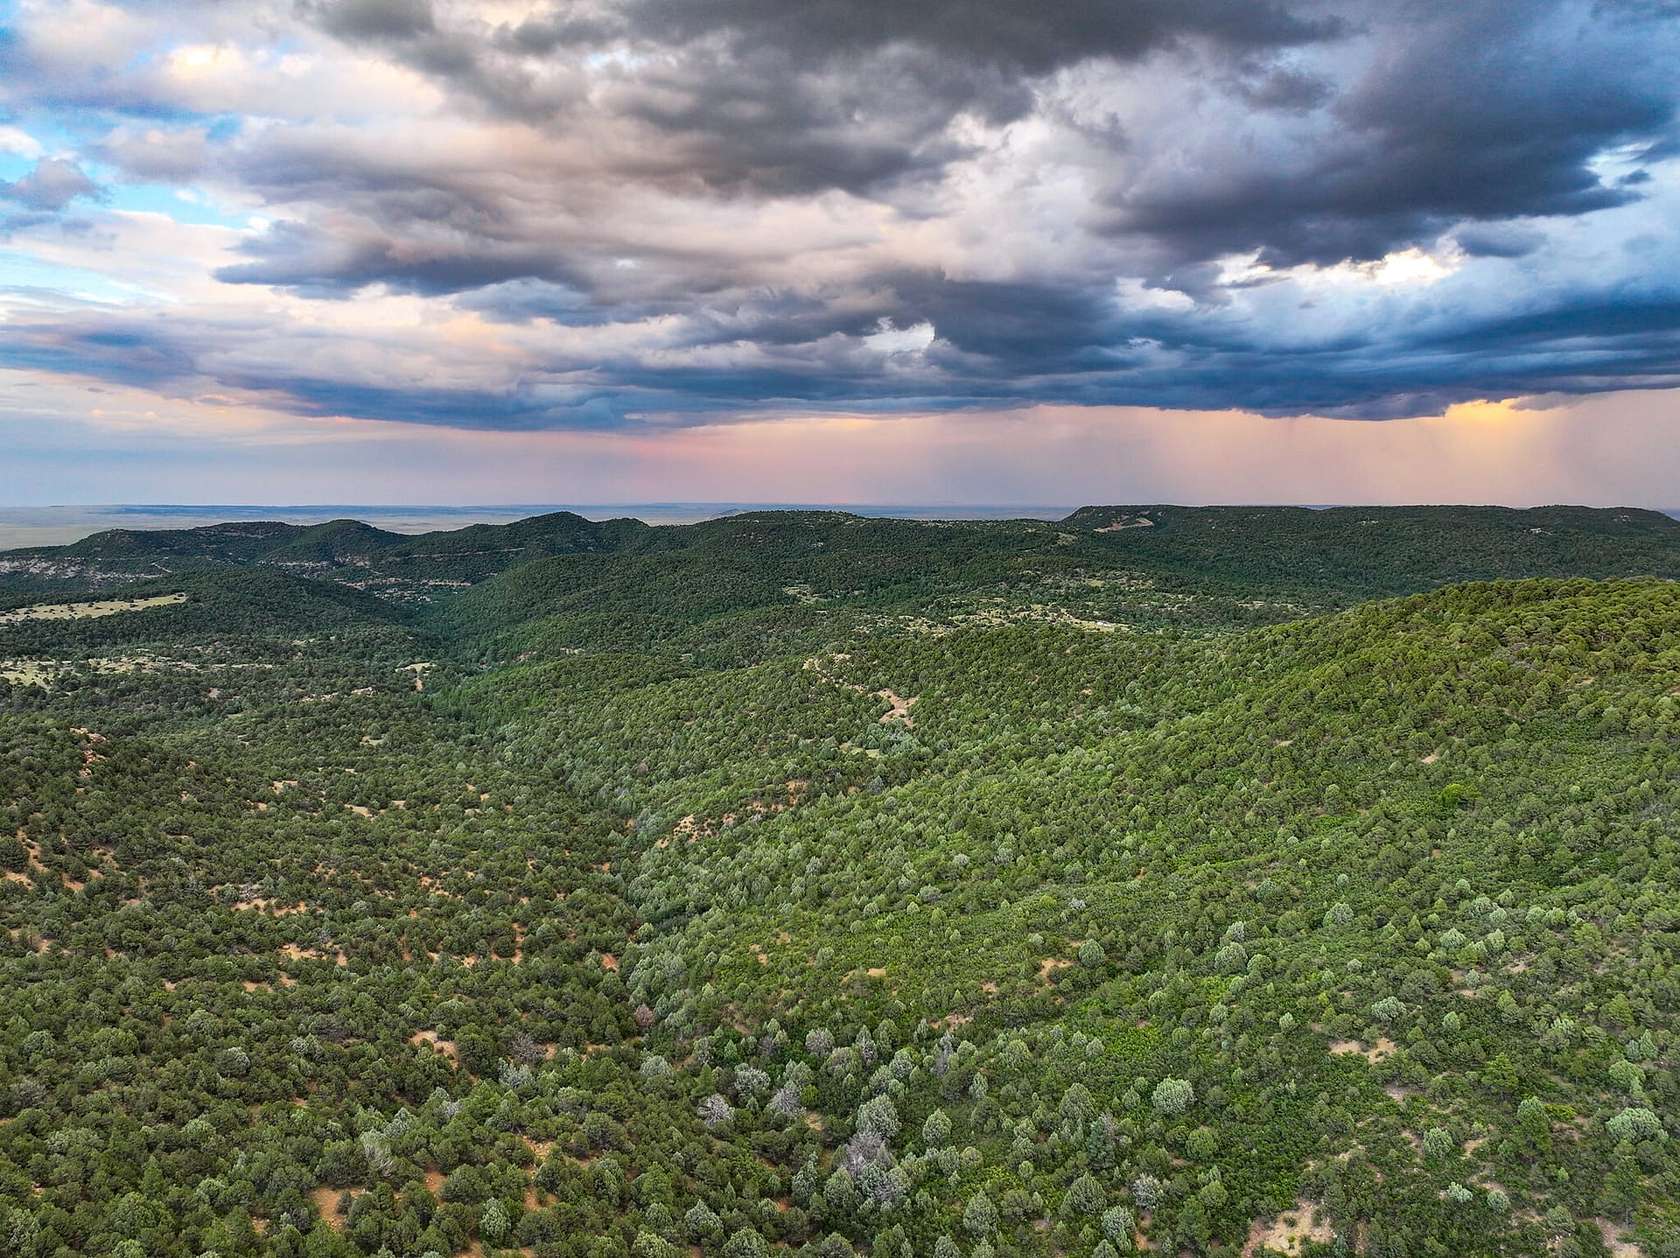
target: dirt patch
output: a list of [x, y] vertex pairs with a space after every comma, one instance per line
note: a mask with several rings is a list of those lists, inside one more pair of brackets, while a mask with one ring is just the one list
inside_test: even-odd
[[187, 594], [180, 593], [133, 599], [125, 599], [57, 604], [39, 604], [0, 612], [0, 624], [36, 620], [70, 620], [100, 618], [124, 612], [144, 610], [162, 606], [184, 604], [187, 600]]
[[1593, 1221], [1598, 1228], [1604, 1245], [1613, 1258], [1642, 1258], [1643, 1252], [1638, 1245], [1622, 1238], [1622, 1227], [1607, 1219], [1600, 1218]]
[[[902, 697], [890, 689], [884, 688], [873, 692], [873, 696], [887, 700], [890, 706], [889, 710], [878, 719], [883, 724], [901, 724], [906, 727], [914, 726], [909, 710], [919, 700], [919, 696]], [[823, 680], [861, 694], [868, 693], [865, 686], [835, 677], [824, 667], [821, 657], [813, 656], [804, 661], [803, 668], [817, 673]], [[845, 662], [851, 658], [848, 653], [832, 654], [829, 658], [834, 663]]]
[[1396, 1043], [1385, 1037], [1379, 1037], [1375, 1044], [1368, 1046], [1357, 1040], [1337, 1040], [1330, 1043], [1328, 1051], [1334, 1055], [1361, 1055], [1374, 1064], [1384, 1060], [1394, 1054], [1397, 1049]]
[[1056, 972], [1071, 967], [1072, 961], [1067, 958], [1044, 958], [1039, 964], [1039, 979], [1043, 982], [1050, 982]]
[[684, 843], [692, 844], [699, 838], [709, 836], [714, 832], [711, 826], [702, 822], [692, 813], [680, 819], [675, 825], [670, 836], [664, 836], [655, 841], [654, 847], [662, 849], [668, 847], [671, 839], [680, 838]]
[[341, 948], [330, 954], [316, 948], [305, 948], [289, 943], [281, 946], [280, 952], [289, 959], [294, 960], [308, 959], [317, 960], [332, 960], [340, 968], [348, 966], [348, 956]]
[[9, 874], [13, 879], [28, 881], [32, 876], [45, 875], [50, 872], [41, 859], [41, 849], [38, 843], [28, 837], [25, 829], [19, 828], [15, 836], [26, 850], [26, 869], [21, 878], [14, 874]]
[[907, 728], [913, 727], [914, 721], [910, 714], [910, 708], [919, 701], [919, 696], [902, 697], [890, 689], [882, 689], [875, 692], [877, 697], [887, 700], [891, 708], [878, 719], [881, 724], [900, 724]]
[[619, 959], [613, 954], [607, 953], [603, 953], [600, 959], [600, 963], [603, 969], [613, 971], [619, 970]]
[[1313, 1203], [1298, 1200], [1293, 1208], [1270, 1220], [1256, 1220], [1251, 1225], [1248, 1237], [1241, 1252], [1244, 1258], [1252, 1258], [1266, 1251], [1288, 1254], [1299, 1254], [1306, 1243], [1329, 1244], [1333, 1239], [1333, 1232], [1328, 1223], [1318, 1220]]
[[289, 906], [259, 896], [234, 902], [232, 908], [237, 911], [253, 911], [276, 917], [282, 917], [301, 914], [309, 911], [308, 906], [301, 901]]
[[323, 1221], [335, 1231], [342, 1231], [346, 1223], [344, 1215], [340, 1213], [338, 1206], [340, 1197], [347, 1192], [353, 1201], [367, 1190], [359, 1187], [339, 1189], [323, 1185], [311, 1190], [309, 1196]]
[[460, 1060], [457, 1046], [454, 1041], [441, 1038], [436, 1030], [420, 1030], [410, 1036], [408, 1042], [415, 1046], [425, 1045], [433, 1049], [445, 1057], [454, 1065], [459, 1066]]

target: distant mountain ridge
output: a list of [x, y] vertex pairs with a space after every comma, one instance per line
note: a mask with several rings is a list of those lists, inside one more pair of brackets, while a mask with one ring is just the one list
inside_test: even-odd
[[351, 562], [381, 553], [400, 551], [413, 554], [449, 554], [454, 549], [447, 543], [458, 542], [462, 551], [485, 545], [516, 543], [520, 546], [567, 537], [586, 538], [613, 525], [631, 524], [647, 529], [636, 520], [615, 521], [599, 525], [571, 512], [556, 512], [501, 525], [478, 524], [415, 535], [388, 531], [356, 519], [342, 518], [308, 526], [272, 521], [233, 522], [182, 529], [138, 530], [120, 528], [101, 531], [69, 545], [24, 548], [0, 553], [10, 557], [69, 557], [109, 560], [143, 557], [184, 556], [228, 562], [290, 562], [294, 561]]
[[183, 529], [139, 530], [120, 528], [101, 531], [68, 545], [32, 547], [0, 552], [0, 587], [37, 588], [54, 581], [108, 583], [144, 579], [205, 567], [274, 565], [305, 574], [357, 583], [387, 577], [400, 581], [472, 584], [516, 563], [555, 554], [612, 550], [651, 526], [630, 519], [595, 523], [571, 512], [557, 512], [502, 525], [481, 524], [415, 535], [392, 532], [357, 520], [343, 518], [309, 526], [271, 521], [234, 522]]
[[[753, 520], [829, 520], [872, 521], [916, 527], [932, 524], [981, 527], [1015, 520], [917, 519], [859, 514], [843, 510], [781, 509], [735, 513], [696, 524], [670, 525], [648, 524], [629, 516], [594, 522], [569, 510], [544, 513], [505, 524], [477, 524], [416, 534], [392, 532], [350, 517], [309, 525], [260, 520], [228, 522], [182, 529], [107, 529], [67, 545], [26, 547], [0, 552], [3, 557], [111, 559], [197, 557], [225, 562], [350, 561], [385, 552], [437, 556], [496, 546], [542, 547], [552, 553], [617, 549], [650, 533], [714, 529]], [[1448, 526], [1470, 520], [1521, 527], [1585, 529], [1645, 535], [1680, 532], [1680, 521], [1663, 512], [1641, 508], [1449, 506], [1359, 507], [1234, 506], [1194, 507], [1151, 505], [1085, 505], [1052, 524], [1098, 529], [1129, 520], [1217, 525], [1219, 521], [1289, 520], [1306, 529], [1323, 531], [1354, 518]]]
[[1131, 618], [1137, 607], [1117, 603], [1112, 591], [1130, 584], [1153, 591], [1150, 615], [1204, 601], [1186, 625], [1207, 620], [1206, 599], [1224, 600], [1216, 621], [1286, 618], [1470, 580], [1546, 577], [1680, 576], [1680, 521], [1650, 509], [1569, 507], [1200, 507], [1113, 505], [1080, 507], [1063, 518], [942, 521], [864, 516], [837, 510], [755, 510], [690, 524], [652, 525], [630, 518], [593, 521], [569, 511], [418, 534], [399, 534], [348, 517], [312, 525], [246, 520], [184, 529], [102, 531], [71, 544], [0, 551], [0, 604], [142, 583], [157, 590], [190, 576], [263, 568], [370, 594], [458, 632], [496, 635], [549, 620], [581, 632], [569, 617], [587, 617], [591, 644], [612, 630], [629, 643], [694, 631], [710, 617], [755, 615], [792, 606], [813, 624], [841, 613], [917, 612], [1036, 589], [1035, 600], [1083, 616]]

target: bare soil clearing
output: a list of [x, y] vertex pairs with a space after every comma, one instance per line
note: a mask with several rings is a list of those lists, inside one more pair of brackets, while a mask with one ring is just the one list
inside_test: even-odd
[[919, 696], [902, 697], [888, 688], [876, 692], [877, 696], [886, 700], [891, 706], [889, 711], [880, 717], [880, 724], [902, 723], [905, 727], [913, 727], [914, 721], [910, 714], [911, 707], [918, 702]]
[[458, 1048], [454, 1041], [440, 1037], [437, 1031], [428, 1029], [416, 1032], [409, 1038], [409, 1043], [416, 1046], [427, 1045], [445, 1057], [453, 1064], [458, 1066], [460, 1062]]
[[[803, 668], [815, 672], [826, 681], [860, 694], [868, 693], [889, 703], [889, 710], [878, 719], [881, 724], [900, 724], [907, 728], [913, 727], [914, 722], [909, 709], [919, 701], [919, 696], [901, 696], [891, 689], [885, 688], [870, 692], [865, 686], [836, 677], [826, 670], [820, 657], [814, 656], [806, 659]], [[850, 659], [850, 654], [834, 654], [829, 657], [832, 662], [839, 663]]]
[[252, 911], [276, 917], [282, 917], [301, 914], [309, 911], [308, 905], [300, 901], [293, 904], [285, 904], [263, 897], [252, 897], [236, 901], [231, 907], [236, 911]]
[[1339, 1040], [1330, 1042], [1329, 1051], [1335, 1055], [1361, 1055], [1374, 1064], [1392, 1056], [1398, 1047], [1393, 1040], [1382, 1037], [1374, 1045], [1368, 1046], [1359, 1041], [1351, 1040]]
[[1594, 1221], [1598, 1228], [1605, 1247], [1613, 1258], [1641, 1258], [1643, 1251], [1635, 1244], [1621, 1238], [1622, 1228], [1610, 1220], [1601, 1218]]
[[1293, 1208], [1271, 1220], [1256, 1220], [1251, 1226], [1249, 1235], [1242, 1251], [1243, 1258], [1251, 1258], [1268, 1251], [1286, 1254], [1298, 1254], [1307, 1242], [1327, 1244], [1333, 1240], [1333, 1233], [1328, 1224], [1317, 1220], [1313, 1204], [1299, 1199]]
[[363, 1194], [367, 1189], [360, 1187], [351, 1187], [346, 1190], [323, 1185], [311, 1190], [309, 1195], [323, 1221], [335, 1231], [342, 1231], [345, 1226], [345, 1217], [339, 1213], [338, 1204], [340, 1198], [346, 1191], [353, 1200]]

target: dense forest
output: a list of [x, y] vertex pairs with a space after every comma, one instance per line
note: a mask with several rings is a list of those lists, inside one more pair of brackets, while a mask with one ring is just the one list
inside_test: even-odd
[[1680, 521], [1638, 511], [1099, 507], [1060, 520], [951, 523], [767, 512], [672, 528], [564, 515], [408, 538], [352, 522], [113, 533], [0, 558], [0, 1252], [27, 1258], [447, 1258], [1076, 1255], [1680, 1255]]

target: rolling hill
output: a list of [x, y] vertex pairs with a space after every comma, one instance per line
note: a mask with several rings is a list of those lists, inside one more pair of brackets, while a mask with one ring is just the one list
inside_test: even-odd
[[767, 512], [669, 529], [564, 516], [407, 539], [348, 522], [109, 536], [18, 556], [0, 628], [0, 1072], [0, 1236], [20, 1255], [628, 1255], [995, 1256], [1680, 1254], [1680, 583], [1680, 524], [1649, 512], [1568, 510], [1085, 508], [1064, 520], [950, 524]]

